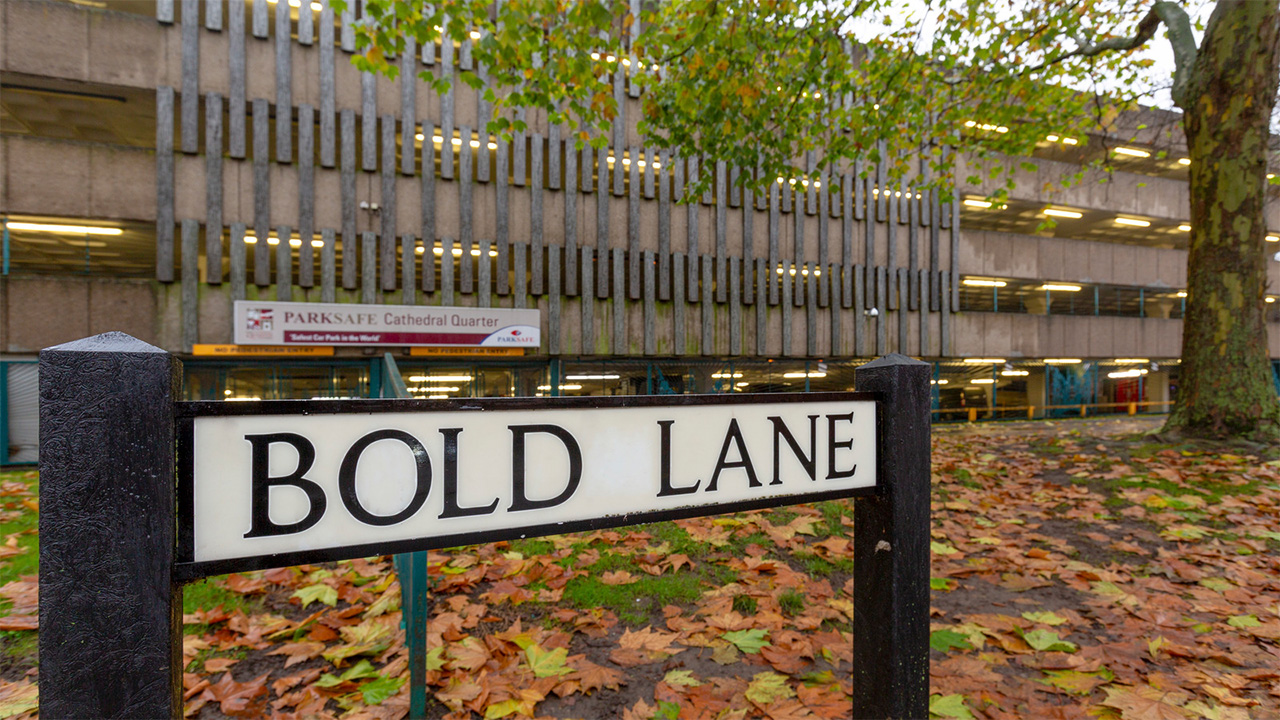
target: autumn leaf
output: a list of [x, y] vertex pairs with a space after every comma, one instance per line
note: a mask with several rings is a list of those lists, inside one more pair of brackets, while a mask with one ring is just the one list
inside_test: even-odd
[[973, 645], [968, 642], [966, 635], [952, 630], [944, 629], [930, 632], [930, 647], [935, 650], [945, 653], [954, 648], [965, 650], [973, 649]]
[[1180, 698], [1186, 697], [1181, 693], [1174, 691], [1163, 691], [1150, 686], [1129, 687], [1111, 686], [1102, 689], [1108, 694], [1102, 705], [1120, 710], [1122, 720], [1183, 720], [1190, 715], [1175, 703]]
[[302, 607], [305, 608], [312, 602], [318, 601], [326, 605], [335, 606], [338, 599], [337, 590], [331, 586], [319, 583], [305, 587], [300, 588], [293, 593], [292, 597], [297, 598], [301, 601]]
[[378, 705], [397, 693], [406, 680], [400, 677], [390, 678], [379, 675], [373, 680], [361, 686], [360, 691], [364, 703], [370, 705]]
[[0, 680], [0, 717], [11, 717], [37, 708], [39, 704], [38, 686], [26, 681], [11, 682]]
[[1073, 643], [1060, 639], [1056, 632], [1040, 629], [1023, 632], [1021, 637], [1035, 650], [1045, 651], [1076, 652], [1079, 648]]
[[929, 711], [931, 717], [948, 718], [958, 718], [964, 720], [975, 720], [968, 707], [963, 696], [959, 694], [951, 694], [949, 695], [931, 695], [929, 701]]
[[574, 669], [564, 666], [569, 651], [564, 648], [555, 648], [549, 651], [535, 644], [525, 648], [528, 664], [535, 676], [540, 678], [567, 675], [572, 673]]
[[786, 676], [771, 671], [756, 674], [753, 678], [744, 694], [747, 699], [761, 706], [768, 705], [779, 699], [795, 697], [795, 692], [789, 687]]
[[769, 630], [753, 628], [744, 630], [723, 633], [721, 637], [734, 645], [742, 652], [752, 654], [760, 653], [761, 648], [770, 644], [768, 640]]

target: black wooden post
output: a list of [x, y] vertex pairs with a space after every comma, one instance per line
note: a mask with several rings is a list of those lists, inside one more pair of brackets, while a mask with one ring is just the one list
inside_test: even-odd
[[175, 544], [175, 492], [174, 401], [180, 391], [181, 363], [164, 351], [122, 333], [112, 332], [45, 349], [40, 354], [40, 713], [43, 718], [131, 717], [144, 718], [181, 717], [181, 590], [171, 581]]
[[853, 718], [923, 719], [928, 717], [929, 678], [930, 448], [930, 365], [899, 354], [892, 354], [857, 368], [855, 389], [881, 393], [883, 400], [878, 413], [878, 495], [855, 500], [854, 545], [854, 685]]

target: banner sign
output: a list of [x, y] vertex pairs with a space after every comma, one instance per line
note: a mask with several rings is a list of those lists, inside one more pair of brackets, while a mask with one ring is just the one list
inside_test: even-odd
[[241, 569], [267, 567], [541, 535], [865, 494], [876, 487], [876, 402], [868, 393], [816, 393], [801, 395], [768, 395], [458, 400], [282, 401], [239, 404], [204, 402], [179, 404], [180, 550], [189, 562]]
[[366, 346], [373, 345], [537, 348], [540, 343], [540, 315], [537, 309], [475, 308], [404, 305], [371, 305], [246, 301], [236, 301], [234, 308], [234, 342], [238, 345], [291, 345]]

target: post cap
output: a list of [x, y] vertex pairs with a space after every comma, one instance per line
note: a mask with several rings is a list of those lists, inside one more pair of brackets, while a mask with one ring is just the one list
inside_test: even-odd
[[167, 353], [164, 350], [119, 331], [112, 331], [42, 349], [42, 352], [105, 352], [146, 353]]
[[909, 366], [913, 365], [922, 366], [927, 366], [930, 364], [899, 353], [890, 353], [890, 354], [877, 358], [859, 367], [858, 369], [873, 369], [877, 368], [904, 365]]

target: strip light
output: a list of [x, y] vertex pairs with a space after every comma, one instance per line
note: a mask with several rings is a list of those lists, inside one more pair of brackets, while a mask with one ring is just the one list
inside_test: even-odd
[[1002, 364], [1006, 362], [1006, 360], [1002, 358], [966, 358], [962, 361], [966, 364]]
[[714, 379], [738, 379], [743, 377], [743, 373], [736, 372], [734, 373], [714, 373], [710, 376]]
[[1178, 159], [1178, 164], [1185, 166], [1190, 166], [1191, 162], [1190, 158], [1184, 158], [1186, 157]]
[[615, 380], [621, 377], [617, 374], [583, 374], [581, 375], [566, 375], [565, 380]]
[[1011, 377], [1029, 376], [1029, 371], [1025, 370], [1014, 370], [1005, 370], [1001, 372], [1001, 376]]
[[1177, 230], [1184, 232], [1190, 232], [1193, 227], [1189, 224], [1184, 223], [1177, 226]]
[[1053, 291], [1077, 292], [1082, 289], [1080, 285], [1058, 284], [1053, 284], [1047, 283], [1041, 286], [1040, 290]]
[[1131, 378], [1141, 377], [1149, 372], [1147, 369], [1131, 369], [1129, 370], [1112, 372], [1108, 374], [1108, 378], [1114, 379]]
[[1146, 158], [1150, 157], [1151, 153], [1143, 150], [1121, 146], [1114, 149], [1114, 152], [1117, 154], [1140, 158]]
[[1054, 217], [1058, 217], [1074, 219], [1082, 218], [1083, 213], [1076, 211], [1054, 208], [1047, 208], [1043, 210], [1043, 214]]
[[[578, 390], [582, 389], [582, 385], [578, 384], [563, 384], [558, 386], [560, 390]], [[538, 390], [547, 391], [551, 390], [551, 385], [541, 385], [537, 387]]]
[[1113, 221], [1117, 224], [1136, 227], [1150, 227], [1150, 221], [1133, 218], [1121, 217], [1116, 217]]
[[988, 209], [992, 207], [993, 203], [989, 201], [976, 199], [964, 199], [963, 204], [967, 206], [984, 209]]
[[1265, 238], [1267, 242], [1280, 242], [1280, 236], [1268, 234]]
[[989, 280], [981, 279], [967, 278], [962, 280], [962, 284], [967, 286], [982, 287], [1004, 287], [1008, 284], [1004, 281], [998, 280]]
[[812, 378], [819, 378], [826, 377], [827, 373], [822, 371], [813, 371], [809, 372], [791, 372], [783, 374], [783, 378], [789, 379]]
[[1151, 361], [1147, 358], [1118, 358], [1113, 361], [1117, 364], [1146, 364]]
[[979, 385], [990, 384], [994, 384], [996, 379], [990, 378], [978, 378], [970, 381], [971, 384]]
[[431, 376], [416, 375], [409, 377], [409, 381], [418, 383], [427, 382], [431, 383], [448, 382], [469, 382], [473, 380], [473, 376], [469, 375], [453, 375]]
[[100, 235], [115, 236], [123, 234], [122, 228], [117, 228], [93, 226], [36, 223], [12, 221], [5, 223], [10, 230], [58, 233], [65, 234]]
[[1044, 364], [1054, 365], [1077, 364], [1081, 363], [1083, 361], [1078, 358], [1048, 358], [1043, 360]]

